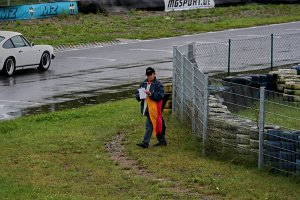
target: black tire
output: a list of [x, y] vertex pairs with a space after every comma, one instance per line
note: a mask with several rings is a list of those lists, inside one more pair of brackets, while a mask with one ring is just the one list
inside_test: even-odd
[[12, 76], [14, 72], [16, 67], [15, 65], [15, 61], [12, 57], [8, 57], [10, 58], [7, 58], [4, 64], [2, 71], [6, 76]]
[[43, 52], [42, 56], [41, 57], [40, 63], [38, 69], [42, 71], [45, 71], [49, 69], [51, 62], [50, 53], [48, 52]]

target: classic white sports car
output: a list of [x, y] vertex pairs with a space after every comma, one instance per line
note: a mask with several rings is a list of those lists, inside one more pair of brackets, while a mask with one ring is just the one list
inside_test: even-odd
[[44, 71], [50, 67], [51, 61], [55, 57], [53, 47], [49, 45], [34, 45], [34, 43], [31, 43], [20, 33], [8, 31], [0, 31], [0, 69], [4, 74], [8, 76], [12, 76], [15, 70], [19, 68], [37, 66], [38, 69]]

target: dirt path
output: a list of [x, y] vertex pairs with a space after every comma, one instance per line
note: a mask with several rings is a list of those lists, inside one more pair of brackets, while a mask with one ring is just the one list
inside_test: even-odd
[[[126, 132], [118, 132], [112, 139], [106, 143], [106, 149], [109, 153], [111, 155], [111, 159], [118, 163], [122, 168], [130, 170], [130, 172], [136, 175], [144, 177], [146, 179], [160, 181], [171, 182], [171, 180], [158, 178], [152, 173], [148, 171], [143, 167], [137, 163], [137, 161], [129, 157], [126, 153], [123, 143], [125, 139]], [[201, 199], [210, 200], [221, 199], [220, 197], [216, 196], [206, 196], [200, 193], [197, 193], [193, 192], [186, 188], [182, 186], [182, 184], [178, 182], [176, 182], [172, 188], [165, 188], [180, 195], [185, 195], [187, 194], [194, 197]]]

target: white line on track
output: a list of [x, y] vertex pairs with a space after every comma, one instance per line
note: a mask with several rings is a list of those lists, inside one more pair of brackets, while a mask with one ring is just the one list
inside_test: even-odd
[[130, 49], [128, 50], [137, 51], [151, 51], [162, 52], [166, 52], [173, 53], [173, 51], [167, 50], [152, 49]]
[[295, 29], [297, 28], [293, 29], [286, 29], [284, 30], [291, 31], [300, 31], [300, 29]]
[[92, 60], [90, 59], [95, 60], [106, 60], [112, 62], [116, 61], [116, 59], [101, 58], [97, 57], [98, 58], [92, 57], [69, 57], [67, 58], [74, 59], [85, 59]]
[[209, 42], [203, 41], [197, 41], [196, 44], [214, 44], [218, 43], [219, 44], [228, 45], [228, 41], [216, 42], [211, 42], [207, 41]]
[[250, 35], [238, 35], [236, 36], [243, 37], [263, 37], [267, 35], [252, 35], [248, 34]]

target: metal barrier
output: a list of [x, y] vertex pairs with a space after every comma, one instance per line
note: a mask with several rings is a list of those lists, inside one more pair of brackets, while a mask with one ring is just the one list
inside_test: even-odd
[[77, 1], [75, 0], [0, 0], [0, 7], [3, 6], [1, 7], [9, 6], [13, 6], [32, 4], [46, 3], [55, 2], [62, 2], [66, 1], [64, 2]]
[[191, 125], [192, 132], [202, 137], [204, 143], [207, 137], [207, 118], [208, 108], [207, 103], [208, 93], [208, 76], [198, 69], [196, 65], [192, 63], [187, 59], [189, 46], [182, 46], [178, 47], [174, 47], [173, 66], [173, 78], [172, 107], [172, 112], [177, 113], [182, 121], [189, 121]]
[[[291, 95], [267, 90], [263, 87], [252, 86], [246, 83], [237, 83], [219, 79], [209, 78], [206, 72], [218, 71], [225, 62], [230, 60], [231, 68], [235, 68], [236, 71], [270, 67], [271, 62], [266, 62], [272, 57], [274, 66], [285, 64], [290, 64], [299, 60], [298, 56], [297, 41], [293, 44], [286, 42], [287, 47], [283, 46], [279, 50], [279, 42], [275, 45], [270, 42], [268, 44], [266, 38], [255, 38], [252, 40], [238, 41], [239, 46], [244, 46], [240, 49], [231, 47], [232, 56], [226, 61], [224, 51], [230, 46], [223, 43], [218, 43], [200, 44], [201, 52], [198, 44], [194, 43], [173, 48], [173, 82], [172, 111], [179, 116], [181, 122], [187, 122], [191, 127], [192, 132], [203, 139], [203, 153], [212, 149], [223, 150], [225, 148], [231, 147], [237, 155], [249, 156], [249, 158], [254, 158], [254, 162], [261, 168], [267, 166], [277, 170], [297, 175], [300, 171], [300, 130], [300, 104], [300, 96]], [[289, 38], [291, 40], [300, 36], [296, 34], [280, 36], [281, 43]], [[273, 46], [272, 52], [264, 53], [265, 46], [269, 47]], [[205, 51], [205, 55], [199, 53]], [[249, 59], [245, 55], [251, 55]], [[214, 143], [209, 147], [208, 143]], [[244, 62], [237, 59], [241, 58]], [[227, 70], [226, 66], [223, 70]], [[236, 67], [242, 65], [242, 67]]]
[[32, 4], [42, 3], [43, 1], [43, 3], [50, 2], [54, 2], [52, 1], [33, 0], [28, 0], [24, 1], [20, 0], [0, 0], [0, 6], [13, 6], [17, 5]]
[[215, 43], [196, 43], [195, 48], [195, 61], [201, 70], [205, 72], [220, 71], [228, 73], [228, 76], [232, 72], [270, 68], [270, 70], [277, 66], [292, 64], [300, 62], [300, 33], [293, 33], [295, 34], [276, 35], [272, 34], [268, 36], [251, 38], [252, 39], [236, 40], [231, 40]]
[[0, 7], [0, 21], [13, 20], [24, 20], [31, 19], [46, 18], [61, 15], [73, 15], [78, 13], [78, 7], [77, 2], [54, 2], [50, 3], [42, 3], [38, 4], [22, 5], [16, 6]]

